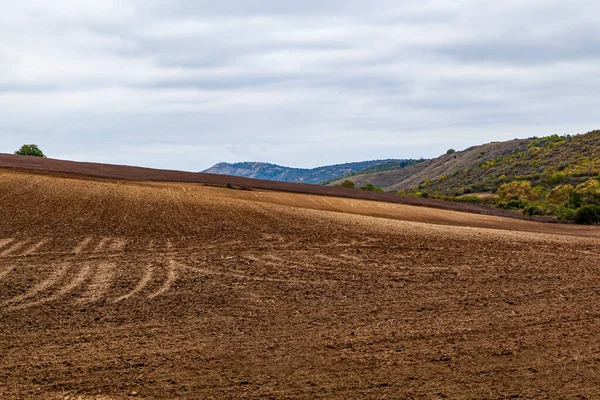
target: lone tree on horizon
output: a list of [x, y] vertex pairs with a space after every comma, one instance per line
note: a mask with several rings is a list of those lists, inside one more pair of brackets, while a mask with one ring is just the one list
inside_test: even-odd
[[46, 157], [44, 153], [40, 150], [38, 146], [34, 144], [27, 144], [22, 146], [19, 150], [15, 151], [14, 155], [15, 154], [18, 155], [29, 156], [42, 157]]

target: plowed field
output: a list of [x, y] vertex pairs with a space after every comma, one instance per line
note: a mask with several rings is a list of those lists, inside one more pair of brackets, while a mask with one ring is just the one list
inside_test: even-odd
[[127, 399], [274, 398], [419, 398], [499, 399], [514, 398], [600, 398], [600, 229], [535, 222], [364, 200], [258, 190], [235, 190], [188, 183], [119, 181], [0, 170], [0, 399]]

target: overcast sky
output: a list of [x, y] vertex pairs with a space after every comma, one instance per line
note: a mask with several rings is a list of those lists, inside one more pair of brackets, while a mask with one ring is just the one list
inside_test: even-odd
[[600, 3], [592, 0], [439, 0], [358, 0], [208, 0], [76, 0], [0, 0], [0, 152], [12, 152], [25, 143], [37, 143], [49, 157], [200, 171], [219, 161], [262, 161], [304, 167], [369, 159], [435, 157], [451, 147], [458, 149], [485, 142], [558, 133], [582, 133], [600, 127]]

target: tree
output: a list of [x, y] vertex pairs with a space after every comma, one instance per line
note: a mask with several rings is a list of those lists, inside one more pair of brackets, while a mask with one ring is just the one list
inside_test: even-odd
[[16, 155], [30, 156], [41, 157], [46, 157], [42, 151], [41, 151], [37, 145], [33, 144], [28, 144], [30, 145], [23, 145], [20, 149], [15, 152]]
[[456, 151], [457, 150], [451, 148], [447, 150], [446, 154], [449, 155], [455, 153]]
[[341, 185], [342, 187], [351, 188], [355, 188], [355, 183], [353, 181], [349, 180], [345, 180]]

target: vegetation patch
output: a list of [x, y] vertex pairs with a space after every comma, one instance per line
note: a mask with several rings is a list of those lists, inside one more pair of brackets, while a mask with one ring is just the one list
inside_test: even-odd
[[42, 157], [46, 157], [45, 155], [39, 147], [35, 144], [27, 144], [22, 146], [19, 150], [15, 151], [14, 155], [15, 154], [18, 155], [27, 156]]
[[[581, 135], [553, 135], [545, 137], [528, 139], [522, 150], [514, 150], [490, 159], [484, 159], [485, 152], [480, 152], [477, 157], [481, 159], [474, 168], [456, 168], [453, 174], [439, 176], [434, 179], [425, 177], [416, 188], [400, 191], [403, 194], [421, 196], [426, 192], [429, 197], [453, 201], [463, 201], [487, 204], [520, 212], [526, 215], [548, 216], [584, 224], [595, 224], [599, 222], [594, 215], [595, 207], [600, 207], [600, 130]], [[465, 194], [482, 193], [497, 194], [496, 198], [463, 197]]]

